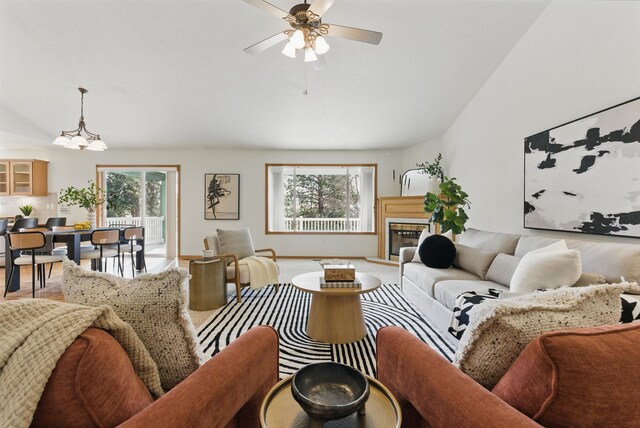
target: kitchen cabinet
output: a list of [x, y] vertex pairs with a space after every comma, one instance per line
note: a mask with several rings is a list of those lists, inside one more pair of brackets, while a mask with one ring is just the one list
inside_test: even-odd
[[0, 195], [31, 196], [48, 196], [48, 161], [30, 159], [28, 160], [0, 160]]

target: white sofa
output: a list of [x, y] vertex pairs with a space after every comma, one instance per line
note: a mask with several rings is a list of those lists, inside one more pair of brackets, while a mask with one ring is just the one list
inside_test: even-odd
[[[413, 261], [417, 247], [405, 247], [400, 250], [400, 285], [404, 294], [451, 341], [457, 341], [448, 331], [456, 299], [460, 294], [470, 291], [485, 291], [489, 288], [508, 291], [511, 278], [519, 260], [527, 252], [550, 245], [559, 239], [549, 237], [509, 234], [469, 229], [456, 238], [456, 243], [466, 247], [465, 262], [447, 269], [439, 269], [429, 268], [419, 261]], [[640, 246], [636, 245], [590, 242], [577, 240], [565, 240], [569, 249], [579, 250], [582, 265], [583, 277], [580, 281], [588, 283], [594, 277], [603, 277], [609, 283], [621, 282], [621, 276], [628, 281], [640, 281]]]

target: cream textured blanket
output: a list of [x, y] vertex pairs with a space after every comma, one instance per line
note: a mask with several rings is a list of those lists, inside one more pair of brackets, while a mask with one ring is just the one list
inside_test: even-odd
[[163, 395], [158, 370], [145, 347], [131, 327], [117, 316], [109, 306], [91, 307], [40, 299], [0, 302], [0, 427], [28, 427], [31, 421], [47, 382], [60, 357], [76, 338], [87, 328], [91, 326], [105, 330], [118, 340], [127, 353], [138, 375], [155, 397]]
[[276, 263], [272, 259], [264, 257], [247, 257], [239, 261], [239, 265], [246, 265], [249, 271], [250, 285], [251, 289], [259, 289], [265, 286], [279, 283], [278, 282], [278, 268]]

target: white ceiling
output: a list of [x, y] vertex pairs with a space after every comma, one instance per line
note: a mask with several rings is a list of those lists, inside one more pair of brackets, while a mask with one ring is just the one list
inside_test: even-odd
[[[239, 0], [108, 1], [104, 0], [54, 1], [0, 0], [0, 139], [0, 145], [8, 147], [7, 141], [47, 145], [63, 130], [75, 129], [79, 116], [79, 85], [90, 90], [85, 97], [85, 118], [89, 131], [99, 133], [110, 148], [144, 147], [148, 148], [211, 147], [298, 149], [370, 149], [407, 147], [441, 136], [546, 6], [548, 1], [501, 1], [337, 0], [322, 21], [384, 32], [380, 46], [329, 37], [328, 69], [318, 72], [280, 54], [280, 45], [258, 55], [247, 55], [242, 49], [288, 27], [283, 21]], [[287, 10], [297, 1], [271, 0], [277, 7]], [[309, 95], [302, 95], [306, 84]]]

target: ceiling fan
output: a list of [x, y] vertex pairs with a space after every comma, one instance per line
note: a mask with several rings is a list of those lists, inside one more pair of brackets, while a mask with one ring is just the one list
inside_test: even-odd
[[304, 50], [304, 62], [313, 62], [317, 69], [324, 67], [324, 59], [322, 55], [329, 50], [329, 45], [323, 36], [339, 37], [372, 44], [379, 44], [383, 34], [379, 32], [331, 24], [323, 23], [321, 17], [332, 5], [336, 0], [314, 0], [312, 4], [307, 4], [307, 0], [303, 3], [295, 5], [287, 12], [264, 0], [242, 0], [249, 4], [276, 16], [288, 22], [292, 28], [276, 34], [244, 49], [246, 53], [257, 54], [283, 41], [288, 40], [282, 52], [285, 56], [295, 58], [298, 50]]

